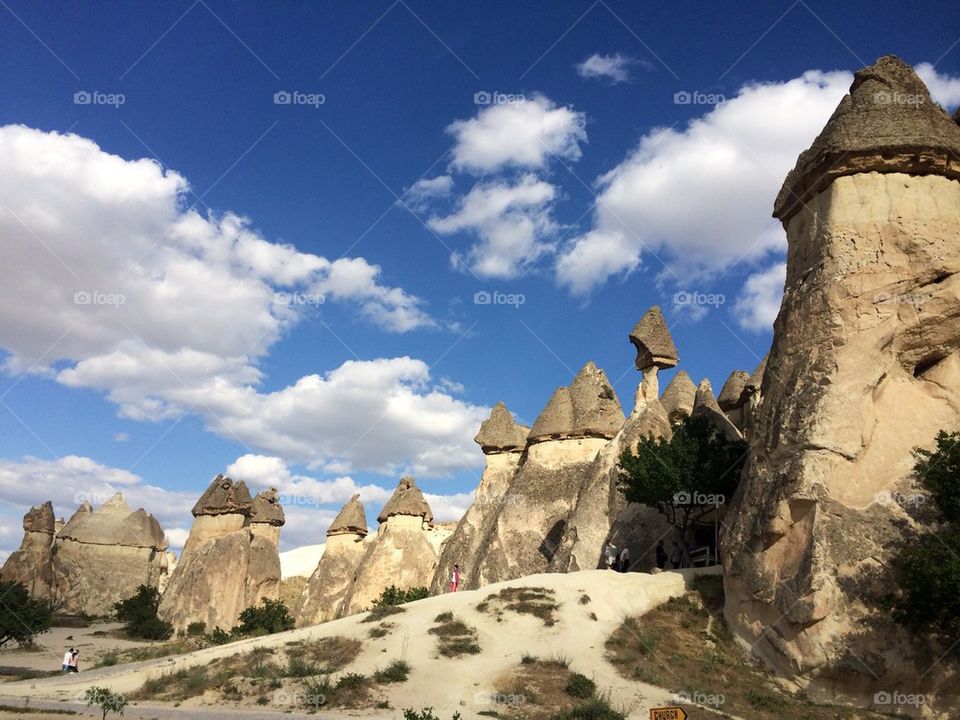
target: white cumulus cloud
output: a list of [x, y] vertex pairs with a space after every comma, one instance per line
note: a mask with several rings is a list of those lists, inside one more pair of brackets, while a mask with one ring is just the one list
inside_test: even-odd
[[452, 153], [452, 168], [479, 174], [491, 173], [506, 168], [543, 169], [554, 156], [576, 162], [581, 156], [580, 143], [586, 143], [585, 114], [566, 107], [559, 107], [541, 94], [533, 97], [484, 107], [475, 118], [455, 121], [446, 129], [456, 140]]
[[618, 53], [611, 55], [604, 55], [596, 53], [575, 66], [579, 77], [588, 78], [605, 79], [614, 84], [628, 82], [630, 78], [629, 73], [629, 66], [635, 62], [632, 58]]
[[770, 330], [779, 311], [782, 298], [786, 273], [786, 262], [777, 262], [764, 269], [750, 275], [744, 283], [741, 294], [734, 304], [734, 312], [741, 327], [755, 331]]

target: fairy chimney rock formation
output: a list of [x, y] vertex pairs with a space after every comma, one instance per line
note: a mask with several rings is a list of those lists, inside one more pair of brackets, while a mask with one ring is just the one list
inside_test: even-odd
[[359, 565], [368, 549], [364, 540], [368, 533], [365, 511], [358, 494], [354, 494], [337, 515], [326, 532], [326, 546], [317, 566], [301, 594], [293, 613], [298, 626], [307, 626], [331, 620], [341, 615], [343, 611], [343, 602], [352, 584]]
[[665, 322], [661, 309], [657, 306], [652, 306], [640, 319], [629, 336], [630, 342], [635, 346], [637, 353], [635, 364], [638, 370], [644, 371], [652, 367], [657, 367], [662, 369], [674, 367], [678, 364], [678, 356], [676, 347]]
[[242, 611], [266, 598], [279, 599], [280, 566], [277, 546], [283, 515], [274, 491], [263, 492], [254, 501], [245, 483], [218, 474], [193, 507], [194, 522], [180, 558], [163, 594], [158, 615], [179, 630], [194, 622], [204, 622], [209, 630], [218, 627], [229, 629], [235, 625]]
[[723, 411], [713, 393], [709, 380], [705, 378], [698, 385], [691, 417], [705, 419], [730, 440], [742, 439], [742, 434]]
[[383, 508], [377, 518], [379, 523], [385, 523], [395, 516], [399, 516], [420, 519], [420, 524], [432, 522], [433, 518], [431, 509], [417, 486], [413, 477], [405, 475], [400, 481], [395, 491]]
[[732, 410], [741, 406], [743, 392], [750, 378], [750, 373], [745, 371], [734, 370], [725, 382], [717, 399], [717, 402], [721, 410], [728, 413]]
[[526, 443], [528, 434], [530, 429], [515, 422], [513, 417], [504, 402], [500, 401], [493, 408], [490, 417], [483, 421], [479, 430], [473, 441], [480, 445], [482, 451], [487, 455], [502, 452], [514, 452], [522, 450]]
[[112, 613], [113, 604], [134, 595], [140, 585], [159, 587], [168, 571], [165, 535], [157, 520], [141, 508], [134, 512], [127, 504], [121, 493], [117, 493], [95, 510], [87, 502], [83, 503], [58, 533], [54, 542], [53, 571], [53, 600], [62, 613], [104, 615]]
[[[479, 551], [481, 543], [496, 517], [498, 507], [502, 503], [512, 479], [518, 468], [530, 429], [516, 422], [506, 405], [499, 401], [494, 407], [489, 418], [484, 421], [474, 439], [484, 452], [486, 463], [473, 502], [443, 546], [431, 587], [432, 592], [441, 592], [447, 588], [455, 563], [463, 566], [471, 564]], [[464, 585], [469, 586], [469, 580], [465, 575]]]
[[932, 447], [938, 430], [960, 428], [960, 145], [960, 128], [933, 100], [910, 66], [890, 55], [856, 73], [852, 86], [810, 149], [801, 154], [778, 196], [774, 213], [787, 230], [788, 248], [785, 290], [749, 436], [751, 453], [722, 534], [726, 594], [725, 615], [732, 630], [772, 667], [795, 678], [814, 699], [854, 699], [870, 705], [876, 691], [905, 687], [926, 697], [925, 713], [946, 712], [958, 706], [956, 684], [941, 667], [910, 660], [944, 653], [933, 638], [913, 639], [891, 621], [882, 596], [896, 587], [893, 558], [929, 522], [914, 508], [877, 499], [922, 493], [913, 474], [913, 447]]
[[378, 531], [359, 563], [351, 584], [343, 601], [343, 612], [349, 614], [367, 610], [388, 586], [393, 585], [402, 590], [429, 586], [437, 566], [437, 552], [428, 535], [433, 518], [432, 511], [412, 477], [406, 476], [400, 480], [396, 489], [378, 516], [380, 524]]
[[24, 533], [20, 547], [9, 556], [0, 571], [0, 577], [6, 581], [18, 582], [24, 585], [32, 598], [45, 601], [51, 600], [53, 579], [52, 563], [55, 522], [52, 501], [47, 501], [41, 505], [32, 507], [24, 516], [22, 525]]
[[688, 374], [684, 370], [679, 370], [666, 388], [660, 398], [660, 402], [667, 414], [671, 423], [677, 422], [691, 415], [694, 405], [697, 388]]

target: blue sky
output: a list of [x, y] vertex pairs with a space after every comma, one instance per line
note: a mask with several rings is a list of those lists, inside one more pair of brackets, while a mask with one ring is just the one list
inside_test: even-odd
[[[483, 468], [471, 439], [481, 418], [501, 398], [523, 421], [532, 422], [552, 392], [591, 358], [607, 371], [627, 413], [639, 378], [626, 334], [650, 305], [662, 305], [680, 352], [682, 369], [719, 387], [732, 369], [752, 369], [768, 348], [782, 280], [785, 239], [769, 211], [784, 174], [822, 126], [858, 68], [890, 52], [917, 66], [938, 101], [952, 110], [960, 100], [960, 16], [954, 3], [919, 3], [904, 19], [900, 3], [717, 3], [529, 2], [224, 3], [213, 0], [154, 3], [57, 3], [0, 1], [0, 212], [0, 552], [20, 543], [20, 517], [30, 504], [53, 498], [59, 515], [70, 516], [80, 498], [101, 501], [115, 488], [160, 517], [174, 544], [184, 541], [191, 503], [216, 473], [229, 469], [258, 489], [276, 483], [290, 498], [284, 547], [322, 541], [326, 522], [355, 488], [363, 488], [370, 520], [403, 471], [412, 470], [444, 519], [462, 512]], [[477, 304], [477, 292], [505, 301]]]

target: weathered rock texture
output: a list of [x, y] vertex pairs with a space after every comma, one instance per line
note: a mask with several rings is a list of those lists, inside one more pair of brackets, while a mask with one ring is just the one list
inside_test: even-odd
[[[570, 514], [591, 471], [598, 452], [620, 431], [625, 419], [619, 402], [604, 373], [589, 361], [569, 386], [556, 391], [530, 431], [527, 445], [516, 472], [510, 479], [505, 492], [489, 509], [490, 519], [480, 534], [477, 551], [472, 559], [462, 559], [464, 585], [468, 589], [491, 583], [549, 570], [564, 539]], [[502, 476], [509, 476], [509, 467], [503, 467]], [[438, 576], [435, 585], [443, 582]]]
[[744, 392], [751, 374], [740, 370], [734, 370], [725, 382], [717, 399], [717, 404], [735, 426], [742, 432], [744, 424], [743, 406], [747, 399]]
[[294, 616], [299, 626], [312, 625], [336, 618], [343, 613], [343, 602], [353, 582], [358, 567], [368, 548], [364, 541], [368, 532], [365, 511], [356, 493], [344, 506], [327, 531], [327, 538], [325, 550], [302, 593], [294, 610]]
[[24, 535], [20, 547], [9, 556], [0, 572], [2, 580], [18, 582], [26, 587], [31, 597], [48, 602], [53, 598], [53, 568], [52, 564], [55, 523], [53, 507], [49, 500], [43, 504], [32, 507], [23, 518]]
[[677, 422], [690, 415], [693, 409], [697, 388], [686, 371], [679, 370], [667, 386], [660, 399], [661, 404], [665, 410], [671, 423]]
[[53, 552], [53, 602], [60, 612], [71, 614], [107, 615], [113, 613], [113, 604], [134, 594], [140, 584], [157, 588], [168, 571], [165, 536], [157, 520], [142, 509], [132, 512], [120, 492], [95, 510], [85, 502], [56, 535]]
[[370, 608], [386, 587], [393, 585], [402, 590], [429, 586], [437, 566], [437, 554], [434, 544], [428, 536], [433, 515], [431, 510], [412, 477], [403, 477], [396, 490], [379, 515], [380, 527], [359, 564], [343, 601], [343, 614], [352, 614]]
[[209, 630], [218, 627], [229, 630], [236, 624], [242, 611], [266, 598], [279, 600], [280, 570], [278, 547], [279, 529], [285, 520], [274, 490], [267, 491], [252, 499], [244, 482], [218, 475], [193, 507], [194, 522], [180, 558], [163, 594], [158, 615], [179, 630], [194, 622], [204, 622]]
[[814, 694], [870, 703], [875, 691], [901, 688], [927, 696], [927, 709], [958, 707], [958, 698], [936, 648], [912, 646], [879, 606], [880, 596], [892, 588], [889, 559], [921, 526], [917, 509], [880, 501], [891, 493], [914, 494], [911, 448], [932, 445], [938, 429], [960, 427], [960, 174], [960, 129], [933, 101], [910, 67], [896, 58], [886, 57], [857, 73], [850, 92], [787, 179], [774, 208], [788, 234], [787, 278], [750, 441], [750, 457], [723, 535], [727, 618], [732, 628], [778, 671], [797, 677]]
[[461, 568], [472, 565], [480, 550], [482, 541], [498, 514], [499, 507], [506, 495], [510, 482], [518, 468], [530, 429], [517, 423], [503, 401], [494, 406], [489, 418], [483, 422], [474, 440], [480, 445], [485, 455], [486, 463], [473, 503], [461, 519], [450, 537], [444, 544], [430, 590], [435, 593], [444, 591], [448, 588], [454, 565], [460, 564]]
[[742, 439], [741, 433], [722, 410], [712, 391], [711, 385], [708, 379], [703, 379], [698, 385], [691, 417], [701, 417], [707, 420], [730, 440], [737, 440]]
[[628, 337], [637, 350], [635, 365], [638, 370], [644, 371], [652, 367], [664, 368], [675, 367], [678, 362], [677, 350], [663, 317], [661, 309], [657, 306], [653, 306], [638, 322]]

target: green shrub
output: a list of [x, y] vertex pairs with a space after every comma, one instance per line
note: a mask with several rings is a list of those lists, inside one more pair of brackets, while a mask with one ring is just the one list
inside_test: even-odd
[[573, 672], [570, 676], [564, 691], [572, 697], [580, 699], [588, 699], [594, 696], [596, 689], [594, 681], [579, 673]]
[[118, 621], [125, 623], [125, 632], [132, 637], [150, 640], [167, 640], [173, 633], [173, 627], [170, 623], [162, 621], [157, 614], [160, 601], [160, 594], [157, 588], [140, 585], [134, 595], [129, 598], [115, 603], [113, 607]]
[[186, 636], [193, 637], [203, 636], [206, 630], [206, 626], [205, 622], [193, 622], [188, 624], [186, 631]]
[[316, 665], [299, 656], [290, 656], [288, 660], [288, 664], [286, 672], [286, 676], [300, 678], [314, 675], [319, 671]]
[[23, 646], [32, 644], [35, 635], [45, 632], [50, 628], [53, 618], [53, 611], [49, 604], [32, 599], [24, 585], [10, 581], [0, 581], [0, 596], [3, 600], [3, 611], [0, 615], [0, 647], [12, 640]]
[[601, 698], [595, 698], [595, 699], [576, 707], [566, 712], [554, 716], [551, 720], [627, 720], [624, 713], [614, 710], [607, 701]]
[[[440, 720], [437, 716], [433, 714], [433, 707], [427, 707], [418, 712], [411, 708], [407, 708], [403, 709], [404, 720]], [[455, 712], [452, 716], [452, 720], [460, 720], [461, 716], [459, 712]]]
[[229, 642], [233, 639], [231, 635], [218, 626], [207, 636], [208, 643], [215, 645], [221, 645]]
[[402, 660], [395, 660], [383, 670], [379, 670], [375, 672], [374, 678], [377, 682], [382, 684], [399, 682], [403, 682], [407, 680], [410, 670], [410, 665], [406, 662]]
[[374, 607], [393, 606], [400, 605], [429, 597], [429, 590], [425, 587], [412, 588], [407, 590], [401, 590], [392, 584], [391, 586], [383, 590], [379, 598], [373, 601]]
[[232, 629], [231, 634], [235, 636], [256, 636], [280, 632], [292, 629], [295, 623], [283, 601], [264, 598], [260, 606], [246, 608], [239, 616], [240, 623]]

